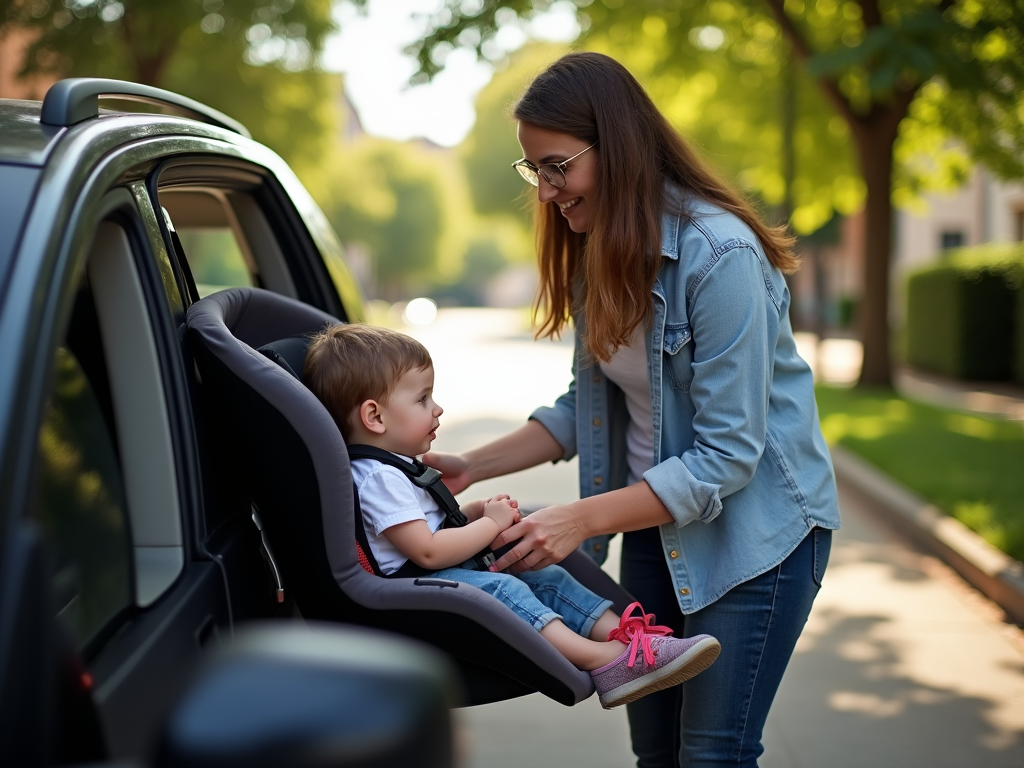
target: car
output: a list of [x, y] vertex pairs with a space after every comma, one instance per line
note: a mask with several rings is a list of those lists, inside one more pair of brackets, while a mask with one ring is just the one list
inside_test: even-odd
[[[335, 233], [287, 164], [228, 116], [179, 95], [131, 83], [76, 78], [53, 84], [42, 103], [0, 99], [0, 510], [0, 765], [151, 762], [157, 743], [174, 744], [172, 723], [208, 724], [216, 752], [221, 717], [253, 740], [267, 735], [260, 722], [311, 728], [275, 714], [285, 694], [254, 703], [239, 700], [227, 714], [214, 705], [233, 696], [224, 667], [239, 662], [228, 641], [248, 627], [261, 621], [258, 661], [245, 678], [259, 681], [261, 663], [271, 690], [283, 657], [303, 644], [290, 598], [276, 580], [246, 495], [235, 479], [232, 453], [211, 425], [185, 329], [185, 311], [200, 297], [224, 287], [253, 285], [305, 302], [343, 321], [363, 320], [363, 301]], [[99, 108], [101, 98], [114, 107], [140, 101], [180, 115]], [[337, 672], [339, 661], [311, 651], [303, 662]], [[344, 628], [310, 628], [313, 646]], [[221, 666], [205, 667], [213, 647], [228, 655]], [[198, 753], [170, 747], [185, 765]], [[359, 629], [350, 643], [379, 643]], [[277, 764], [301, 764], [270, 750]], [[416, 689], [415, 669], [399, 673]]]

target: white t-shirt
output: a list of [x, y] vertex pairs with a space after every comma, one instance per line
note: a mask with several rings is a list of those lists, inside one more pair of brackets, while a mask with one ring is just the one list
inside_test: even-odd
[[653, 420], [648, 361], [644, 327], [642, 323], [635, 331], [628, 346], [620, 346], [607, 363], [601, 362], [600, 367], [605, 376], [623, 390], [630, 419], [626, 434], [628, 474], [627, 484], [638, 483], [643, 477], [643, 473], [653, 466], [654, 453]]
[[409, 560], [382, 534], [386, 529], [402, 523], [417, 520], [426, 520], [431, 532], [436, 532], [442, 525], [445, 519], [444, 513], [426, 490], [418, 487], [399, 469], [372, 459], [356, 459], [351, 462], [351, 470], [358, 496], [366, 535], [372, 555], [385, 575], [394, 573]]

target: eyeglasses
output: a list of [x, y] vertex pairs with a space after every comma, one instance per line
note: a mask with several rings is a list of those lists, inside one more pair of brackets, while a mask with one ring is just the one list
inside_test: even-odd
[[523, 157], [512, 165], [527, 182], [534, 186], [539, 186], [539, 178], [543, 178], [545, 182], [556, 188], [562, 188], [566, 185], [565, 167], [574, 160], [596, 145], [596, 142], [568, 159], [559, 163], [546, 163], [539, 166], [535, 166]]

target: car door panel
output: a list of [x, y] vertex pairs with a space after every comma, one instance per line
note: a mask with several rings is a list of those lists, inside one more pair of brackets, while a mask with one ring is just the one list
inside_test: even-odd
[[191, 562], [175, 587], [156, 604], [134, 616], [108, 644], [89, 666], [95, 684], [93, 697], [103, 723], [111, 758], [124, 759], [146, 755], [151, 746], [149, 740], [197, 670], [204, 650], [230, 631], [226, 619], [228, 609], [222, 575], [214, 562]]
[[[97, 347], [104, 353], [115, 425], [116, 454], [133, 492], [127, 495], [134, 557], [131, 564], [133, 605], [113, 618], [94, 641], [81, 648], [85, 669], [94, 682], [92, 698], [104, 728], [109, 755], [119, 759], [144, 757], [155, 728], [198, 666], [202, 646], [230, 631], [230, 614], [224, 577], [218, 564], [190, 545], [191, 520], [197, 519], [195, 479], [181, 470], [188, 465], [186, 445], [194, 442], [188, 415], [180, 415], [184, 387], [172, 383], [185, 380], [167, 301], [152, 286], [162, 282], [150, 241], [163, 242], [150, 229], [133, 196], [124, 188], [111, 190], [94, 217], [76, 224], [90, 232], [92, 250], [83, 281], [96, 289], [97, 318], [104, 331]], [[173, 551], [175, 568], [154, 567], [152, 554]], [[80, 478], [89, 478], [87, 465], [79, 473]]]

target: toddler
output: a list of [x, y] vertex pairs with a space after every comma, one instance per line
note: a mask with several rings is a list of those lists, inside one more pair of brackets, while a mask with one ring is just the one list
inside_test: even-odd
[[[490, 572], [476, 555], [521, 517], [516, 501], [503, 494], [461, 505], [468, 523], [444, 526], [446, 515], [434, 498], [399, 468], [374, 459], [354, 458], [351, 465], [369, 552], [383, 576], [407, 575], [410, 562], [423, 573], [477, 587], [501, 601], [535, 629], [574, 666], [591, 673], [603, 708], [615, 707], [689, 679], [712, 664], [721, 649], [717, 640], [707, 634], [685, 639], [670, 637], [671, 629], [652, 624], [654, 617], [634, 602], [621, 617], [611, 611], [611, 602], [587, 590], [559, 565], [519, 574]], [[434, 371], [428, 351], [413, 338], [384, 328], [344, 323], [323, 330], [310, 343], [302, 379], [329, 411], [354, 454], [365, 446], [386, 451], [409, 463], [429, 450], [444, 410], [433, 400]]]

